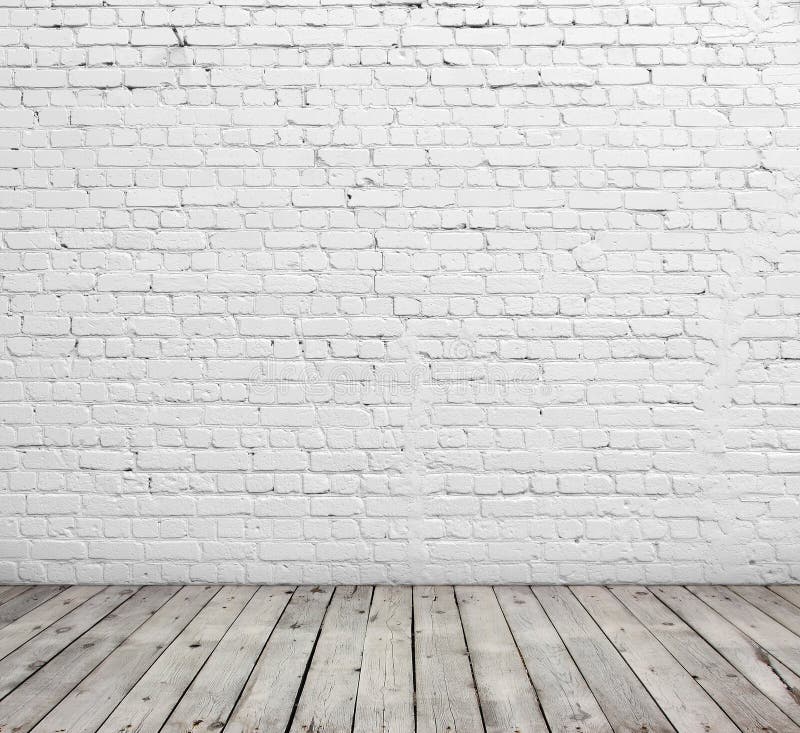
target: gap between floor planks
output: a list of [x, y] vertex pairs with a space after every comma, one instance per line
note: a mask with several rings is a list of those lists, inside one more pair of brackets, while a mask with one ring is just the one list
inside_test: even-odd
[[531, 586], [303, 586], [0, 586], [0, 733], [212, 733], [548, 733], [770, 732], [800, 731], [800, 586]]

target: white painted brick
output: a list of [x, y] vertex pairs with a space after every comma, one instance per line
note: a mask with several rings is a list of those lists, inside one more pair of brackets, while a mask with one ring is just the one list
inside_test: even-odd
[[[168, 12], [152, 0], [87, 9], [79, 0], [59, 0], [58, 9], [30, 6], [0, 15], [0, 44], [5, 46], [0, 114], [0, 496], [9, 523], [0, 542], [0, 582], [511, 582], [798, 582], [798, 552], [785, 538], [797, 536], [800, 240], [795, 232], [800, 168], [798, 7], [763, 3], [755, 23], [722, 5], [695, 2], [586, 7], [548, 0], [547, 7], [354, 5], [333, 0], [310, 9], [183, 3]], [[741, 539], [754, 537], [769, 552], [750, 566]]]

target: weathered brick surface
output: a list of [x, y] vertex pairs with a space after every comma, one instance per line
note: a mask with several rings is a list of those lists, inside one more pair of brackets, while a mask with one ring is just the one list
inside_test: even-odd
[[346, 582], [777, 581], [800, 578], [800, 344], [800, 23], [798, 3], [769, 0], [451, 2], [166, 2], [119, 0], [7, 0], [0, 10], [0, 581], [101, 582]]

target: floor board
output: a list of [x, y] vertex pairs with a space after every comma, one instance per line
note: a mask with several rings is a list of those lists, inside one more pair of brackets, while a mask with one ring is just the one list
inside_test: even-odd
[[713, 588], [692, 586], [688, 589], [696, 595], [768, 652], [773, 655], [796, 674], [800, 676], [800, 638], [785, 626], [726, 588]]
[[71, 733], [95, 733], [133, 687], [159, 657], [164, 650], [217, 592], [219, 588], [204, 586], [189, 586], [178, 592], [119, 646], [44, 717], [33, 730], [37, 733], [55, 733], [62, 730]]
[[103, 588], [87, 586], [76, 586], [70, 588], [42, 603], [24, 615], [4, 627], [0, 636], [0, 659], [5, 658], [28, 641], [67, 615], [86, 601], [100, 592]]
[[70, 645], [0, 701], [0, 721], [16, 733], [27, 733], [54, 707], [72, 691], [93, 669], [105, 659], [134, 631], [149, 618], [171, 597], [180, 589], [175, 586], [152, 586], [141, 590]]
[[800, 608], [800, 586], [769, 586], [770, 590], [791, 603], [796, 607]]
[[467, 733], [484, 730], [469, 657], [453, 588], [448, 586], [416, 587], [413, 592], [414, 603], [416, 679], [417, 729], [418, 733], [438, 733], [445, 731], [456, 733]]
[[[99, 622], [132, 595], [136, 589], [119, 587], [104, 589], [90, 596], [74, 608], [51, 624], [41, 626], [42, 630], [10, 654], [0, 661], [0, 697], [8, 694], [20, 683]], [[67, 605], [65, 600], [65, 608], [72, 608], [72, 604]]]
[[68, 586], [36, 586], [28, 589], [0, 605], [0, 629], [17, 620], [38, 606], [66, 590]]
[[162, 728], [160, 733], [186, 733], [189, 729], [194, 733], [214, 732], [223, 727], [272, 631], [282, 614], [293, 592], [293, 588], [277, 586], [271, 587], [266, 586], [259, 588], [228, 630], [177, 705]]
[[0, 589], [0, 606], [17, 596], [31, 588], [31, 586], [19, 585], [14, 586], [2, 586]]
[[778, 706], [796, 724], [800, 724], [800, 679], [765, 650], [759, 644], [685, 588], [669, 586], [652, 588], [656, 596], [712, 646], [758, 689]]
[[523, 586], [497, 587], [495, 591], [537, 694], [550, 729], [559, 733], [611, 733], [612, 729], [584, 678], [562, 640], [530, 588]]
[[0, 586], [0, 733], [576, 733], [800, 733], [800, 588], [796, 586], [692, 586], [639, 587], [422, 586], [418, 587], [156, 586], [138, 587]]
[[633, 586], [618, 586], [610, 589], [637, 618], [661, 643], [727, 714], [740, 730], [750, 733], [759, 733], [765, 730], [775, 731], [792, 730], [794, 725], [789, 718], [701, 636], [647, 590]]
[[767, 588], [756, 586], [731, 586], [727, 589], [732, 591], [776, 621], [780, 623], [795, 634], [800, 636], [800, 616], [797, 612], [797, 607], [786, 599]]
[[318, 638], [320, 628], [333, 594], [333, 588], [305, 587], [295, 591], [280, 620], [271, 634], [261, 654], [225, 727], [226, 733], [266, 733], [270, 731], [286, 731]]
[[[718, 733], [736, 733], [737, 728], [722, 710], [697, 682], [667, 650], [609, 590], [604, 588], [580, 587], [572, 589], [574, 593], [627, 663], [677, 730], [706, 730]], [[660, 684], [664, 680], [671, 680], [669, 685]]]
[[486, 733], [504, 733], [509, 730], [521, 733], [546, 733], [547, 729], [537, 697], [493, 589], [489, 587], [456, 587], [456, 596], [481, 706]]
[[366, 634], [359, 684], [353, 733], [413, 733], [415, 727], [413, 689], [412, 614], [412, 593], [409, 587], [380, 586], [375, 588]]
[[158, 733], [169, 715], [223, 636], [253, 596], [256, 588], [247, 586], [223, 587], [175, 639], [159, 657], [128, 693], [100, 728], [100, 733], [116, 733], [133, 729], [139, 733]]
[[299, 698], [290, 733], [348, 731], [352, 729], [367, 625], [373, 589], [367, 586], [341, 586], [336, 588], [333, 599], [328, 609], [306, 679]]
[[626, 733], [665, 733], [675, 731], [652, 697], [652, 691], [648, 691], [628, 665], [623, 657], [568, 588], [564, 587], [537, 588], [534, 592], [564, 642], [598, 701], [614, 730]]

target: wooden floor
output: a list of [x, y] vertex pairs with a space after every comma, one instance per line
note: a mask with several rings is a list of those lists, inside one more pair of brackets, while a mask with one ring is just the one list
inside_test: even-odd
[[696, 586], [532, 587], [390, 587], [160, 586], [134, 587], [0, 586], [0, 733], [121, 733], [222, 731], [236, 733], [520, 733], [542, 731], [583, 733], [684, 731], [702, 733], [800, 731], [800, 586], [745, 587]]

